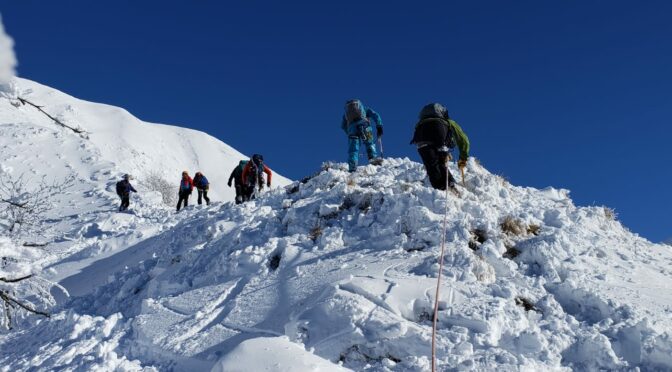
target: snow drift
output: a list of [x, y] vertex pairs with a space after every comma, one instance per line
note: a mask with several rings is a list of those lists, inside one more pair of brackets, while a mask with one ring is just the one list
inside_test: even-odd
[[[79, 366], [79, 362], [55, 363], [55, 356], [41, 357], [28, 347], [37, 331], [46, 334], [44, 347], [61, 351], [67, 346], [63, 334], [77, 316], [87, 316], [100, 322], [125, 321], [111, 351], [131, 369], [139, 366], [181, 370], [201, 370], [213, 367], [223, 370], [236, 360], [248, 360], [254, 344], [258, 365], [272, 365], [275, 351], [264, 364], [265, 350], [277, 350], [285, 341], [245, 342], [256, 338], [284, 337], [301, 348], [282, 348], [299, 366], [318, 358], [354, 370], [391, 371], [419, 371], [429, 369], [431, 316], [442, 214], [447, 202], [449, 212], [448, 249], [439, 318], [438, 355], [441, 369], [533, 370], [594, 369], [672, 369], [671, 313], [672, 293], [666, 286], [671, 274], [672, 253], [667, 246], [653, 244], [627, 231], [600, 207], [578, 208], [570, 201], [567, 190], [522, 188], [510, 185], [472, 161], [468, 167], [467, 187], [459, 199], [427, 187], [422, 166], [406, 159], [387, 159], [383, 167], [362, 166], [354, 179], [344, 170], [345, 164], [332, 165], [311, 178], [274, 191], [255, 201], [239, 206], [224, 204], [191, 213], [168, 231], [159, 232], [120, 253], [93, 264], [61, 284], [81, 295], [64, 302], [62, 315], [5, 338], [0, 362], [13, 368]], [[95, 324], [89, 319], [76, 333], [89, 340]], [[98, 277], [106, 277], [106, 283], [92, 288], [88, 283]]]

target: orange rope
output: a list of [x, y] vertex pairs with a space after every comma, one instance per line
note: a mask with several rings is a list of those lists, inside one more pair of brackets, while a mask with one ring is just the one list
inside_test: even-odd
[[445, 206], [441, 244], [441, 250], [439, 262], [439, 270], [435, 298], [433, 319], [432, 338], [432, 343], [431, 347], [432, 355], [432, 372], [436, 372], [436, 337], [438, 314], [439, 299], [441, 278], [443, 269], [445, 247], [447, 228], [448, 200], [448, 185], [446, 185]]

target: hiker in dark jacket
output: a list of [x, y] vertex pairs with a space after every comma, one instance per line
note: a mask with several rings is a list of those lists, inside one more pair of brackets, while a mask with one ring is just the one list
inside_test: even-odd
[[182, 172], [182, 177], [179, 188], [178, 195], [177, 211], [179, 211], [181, 207], [182, 202], [184, 202], [184, 207], [186, 208], [188, 204], [188, 199], [191, 194], [193, 190], [193, 181], [186, 170]]
[[422, 159], [431, 184], [435, 189], [446, 190], [446, 186], [455, 191], [455, 180], [447, 167], [450, 152], [456, 145], [459, 150], [458, 166], [461, 170], [466, 166], [469, 155], [470, 144], [468, 138], [459, 125], [449, 117], [447, 109], [439, 103], [432, 103], [423, 107], [419, 115], [419, 120], [415, 127], [414, 135], [411, 144], [415, 144]]
[[195, 176], [193, 179], [193, 186], [197, 188], [198, 198], [197, 202], [200, 206], [202, 203], [202, 198], [205, 199], [206, 205], [210, 205], [210, 200], [207, 195], [209, 188], [209, 182], [205, 176], [200, 172], [196, 172]]
[[380, 138], [383, 134], [383, 127], [380, 115], [373, 110], [364, 106], [360, 100], [354, 99], [346, 102], [345, 109], [345, 113], [342, 119], [341, 128], [348, 136], [348, 164], [350, 172], [355, 172], [358, 164], [360, 141], [364, 141], [368, 157], [370, 163], [379, 165], [382, 161], [377, 154], [372, 128], [375, 124], [377, 137]]
[[242, 179], [243, 170], [248, 161], [249, 160], [241, 160], [237, 166], [233, 170], [231, 173], [227, 184], [230, 188], [232, 185], [232, 181], [235, 182], [235, 188], [236, 194], [235, 203], [240, 205], [243, 201], [243, 198], [246, 193], [246, 187]]
[[130, 204], [130, 192], [137, 192], [130, 183], [130, 179], [133, 178], [128, 174], [123, 175], [123, 179], [116, 184], [116, 191], [121, 200], [121, 204], [118, 211], [123, 211], [127, 210]]

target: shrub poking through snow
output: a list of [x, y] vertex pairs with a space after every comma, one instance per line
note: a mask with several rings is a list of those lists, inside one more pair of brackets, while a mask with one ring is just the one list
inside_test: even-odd
[[616, 221], [618, 217], [618, 213], [614, 210], [616, 209], [611, 208], [604, 206], [606, 207], [603, 207], [604, 214], [607, 219], [608, 220], [612, 221]]
[[310, 230], [309, 235], [310, 239], [314, 242], [315, 242], [319, 239], [323, 232], [323, 231], [319, 223], [318, 223]]
[[470, 231], [471, 234], [471, 238], [468, 244], [470, 249], [474, 250], [475, 251], [479, 249], [481, 244], [485, 242], [488, 238], [487, 236], [487, 232], [485, 230], [478, 228], [475, 229]]
[[538, 236], [540, 232], [541, 228], [539, 225], [534, 224], [530, 224], [527, 228], [527, 233], [536, 236]]
[[151, 171], [145, 175], [143, 184], [151, 191], [157, 192], [161, 195], [163, 203], [169, 206], [174, 206], [177, 201], [176, 196], [175, 186], [170, 182], [163, 177], [158, 171]]
[[504, 254], [503, 255], [504, 258], [513, 259], [520, 255], [521, 251], [516, 248], [515, 247], [515, 246], [510, 243], [505, 243], [506, 250]]
[[515, 302], [517, 306], [524, 307], [522, 308], [526, 311], [533, 311], [541, 313], [541, 310], [534, 305], [530, 300], [524, 297], [520, 296], [519, 296], [515, 298]]
[[512, 216], [506, 216], [500, 223], [500, 227], [503, 232], [508, 235], [519, 236], [524, 236], [527, 232], [527, 227], [523, 221]]
[[45, 225], [45, 215], [53, 209], [53, 198], [66, 192], [74, 183], [74, 178], [70, 178], [60, 181], [47, 182], [44, 176], [38, 181], [31, 179], [23, 174], [17, 177], [7, 173], [0, 173], [0, 235], [5, 235], [16, 241], [23, 237], [33, 237], [43, 235], [48, 230]]

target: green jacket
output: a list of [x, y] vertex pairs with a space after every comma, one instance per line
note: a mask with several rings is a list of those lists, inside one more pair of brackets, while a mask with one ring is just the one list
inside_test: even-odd
[[467, 160], [469, 156], [470, 144], [469, 140], [467, 136], [459, 125], [453, 120], [449, 119], [448, 121], [451, 132], [452, 132], [459, 150], [459, 160]]

